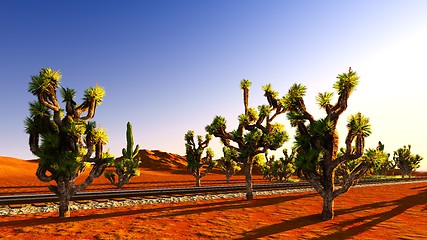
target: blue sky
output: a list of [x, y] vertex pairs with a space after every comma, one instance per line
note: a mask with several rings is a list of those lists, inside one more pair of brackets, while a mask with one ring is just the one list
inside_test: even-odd
[[[0, 128], [0, 155], [26, 159], [33, 158], [28, 148], [28, 137], [25, 133], [23, 121], [28, 114], [28, 103], [35, 98], [27, 92], [30, 77], [37, 74], [42, 67], [60, 69], [63, 75], [62, 86], [77, 89], [79, 102], [85, 89], [98, 83], [106, 89], [105, 101], [97, 108], [95, 120], [108, 131], [110, 138], [107, 148], [117, 156], [125, 145], [126, 121], [132, 121], [136, 141], [143, 148], [160, 150], [185, 155], [184, 134], [191, 129], [198, 134], [205, 134], [204, 128], [217, 115], [225, 116], [231, 128], [237, 125], [237, 116], [243, 111], [242, 96], [239, 84], [242, 77], [253, 81], [249, 105], [254, 106], [264, 103], [261, 86], [270, 82], [282, 96], [292, 83], [304, 83], [309, 89], [305, 100], [310, 110], [318, 117], [324, 116], [315, 104], [315, 96], [318, 92], [331, 91], [336, 75], [347, 71], [349, 66], [358, 72], [361, 82], [351, 98], [346, 115], [341, 118], [341, 140], [345, 138], [346, 116], [360, 111], [371, 119], [373, 133], [367, 140], [367, 147], [375, 147], [380, 139], [389, 153], [404, 145], [411, 144], [413, 151], [427, 158], [427, 148], [424, 137], [427, 133], [424, 122], [427, 117], [425, 106], [427, 102], [425, 64], [427, 33], [427, 1], [250, 1], [152, 1], [0, 1], [0, 69], [1, 73], [0, 106], [2, 117]], [[212, 145], [217, 157], [221, 156], [220, 144], [214, 141]], [[289, 133], [294, 134], [286, 119], [281, 118]], [[421, 167], [427, 171], [427, 159]], [[291, 147], [292, 139], [284, 146]]]

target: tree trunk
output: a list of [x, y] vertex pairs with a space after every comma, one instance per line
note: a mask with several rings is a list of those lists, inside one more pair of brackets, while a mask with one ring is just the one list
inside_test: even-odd
[[329, 220], [333, 219], [334, 215], [333, 209], [334, 207], [334, 199], [332, 195], [332, 192], [328, 192], [324, 197], [323, 195], [323, 202], [322, 219], [325, 220]]
[[201, 174], [200, 168], [198, 169], [197, 169], [194, 175], [194, 176], [196, 180], [196, 187], [200, 187], [201, 185], [201, 177], [202, 179]]
[[333, 219], [334, 215], [333, 209], [334, 205], [334, 195], [333, 197], [334, 191], [334, 178], [335, 180], [334, 172], [329, 168], [325, 168], [324, 190], [325, 190], [324, 194], [322, 195], [323, 199], [322, 219], [326, 220], [330, 220]]
[[70, 217], [70, 209], [69, 204], [71, 196], [71, 193], [72, 187], [69, 180], [61, 178], [58, 182], [58, 189], [59, 209], [59, 217], [62, 218], [66, 218]]
[[226, 183], [228, 184], [230, 182], [231, 174], [228, 170], [226, 173]]
[[200, 176], [196, 176], [195, 179], [196, 177], [196, 187], [200, 187], [201, 185], [201, 180]]
[[246, 185], [246, 199], [249, 200], [253, 200], [253, 190], [252, 177], [252, 173], [253, 163], [251, 162], [249, 163], [245, 163], [244, 165], [245, 169]]

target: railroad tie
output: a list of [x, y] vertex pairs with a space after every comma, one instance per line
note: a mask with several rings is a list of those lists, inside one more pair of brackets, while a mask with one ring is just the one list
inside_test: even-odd
[[46, 207], [47, 205], [47, 203], [33, 203], [31, 204], [35, 207]]

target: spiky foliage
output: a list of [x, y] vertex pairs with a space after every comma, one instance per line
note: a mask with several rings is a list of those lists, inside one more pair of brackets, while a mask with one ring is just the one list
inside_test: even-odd
[[267, 161], [260, 165], [261, 171], [263, 174], [264, 179], [269, 179], [267, 180], [273, 181], [284, 182], [288, 180], [296, 170], [295, 163], [295, 151], [292, 151], [289, 156], [287, 149], [283, 149], [284, 157], [276, 159], [274, 155], [270, 156], [271, 157], [266, 157]]
[[[201, 186], [201, 178], [205, 177], [217, 164], [217, 162], [213, 160], [214, 154], [211, 148], [207, 148], [212, 138], [211, 134], [206, 134], [205, 139], [200, 135], [197, 136], [197, 143], [195, 142], [194, 137], [194, 132], [190, 130], [185, 134], [185, 140], [187, 167], [187, 171], [195, 177], [196, 181], [196, 186], [199, 187]], [[205, 157], [202, 157], [204, 151], [205, 153]]]
[[395, 164], [400, 170], [402, 177], [408, 176], [408, 178], [410, 178], [412, 173], [418, 168], [420, 167], [420, 163], [422, 159], [424, 158], [417, 154], [415, 155], [411, 153], [411, 145], [409, 145], [399, 149], [395, 151], [394, 152], [393, 159], [395, 163]]
[[285, 141], [287, 141], [288, 137], [283, 125], [273, 122], [276, 117], [285, 112], [285, 108], [282, 100], [277, 97], [278, 93], [274, 91], [271, 85], [267, 85], [263, 87], [264, 91], [264, 95], [267, 99], [269, 105], [262, 105], [258, 107], [258, 110], [254, 108], [249, 108], [248, 103], [250, 81], [243, 79], [240, 85], [243, 91], [244, 113], [238, 116], [239, 124], [237, 129], [230, 132], [226, 130], [226, 121], [224, 117], [220, 116], [216, 116], [213, 120], [211, 124], [206, 127], [206, 131], [216, 137], [220, 138], [221, 142], [229, 149], [234, 149], [238, 155], [236, 161], [244, 165], [246, 181], [246, 197], [249, 201], [253, 199], [252, 175], [252, 170], [255, 156], [259, 154], [264, 153], [269, 150], [275, 150], [282, 146]]
[[237, 162], [238, 154], [239, 153], [235, 150], [237, 149], [229, 148], [224, 146], [223, 149], [223, 157], [221, 157], [219, 161], [221, 164], [221, 170], [225, 173], [226, 177], [226, 181], [228, 184], [231, 178], [231, 177], [235, 175], [235, 173], [241, 170], [241, 168]]
[[[76, 93], [73, 89], [61, 88], [61, 94], [66, 106], [66, 113], [64, 117], [57, 98], [57, 91], [60, 86], [61, 74], [59, 70], [55, 71], [49, 68], [43, 68], [38, 75], [32, 76], [28, 91], [37, 97], [37, 101], [30, 102], [30, 116], [25, 119], [26, 131], [29, 135], [29, 144], [31, 152], [39, 158], [39, 163], [36, 175], [43, 182], [55, 181], [57, 185], [49, 185], [49, 189], [59, 197], [59, 217], [70, 217], [69, 202], [71, 196], [84, 189], [93, 182], [93, 179], [100, 176], [109, 162], [114, 159], [111, 155], [103, 151], [103, 146], [109, 141], [105, 130], [96, 126], [95, 122], [87, 121], [93, 118], [96, 107], [101, 103], [104, 93], [104, 89], [96, 85], [94, 94], [85, 97], [83, 103], [78, 107], [74, 101]], [[89, 176], [79, 185], [75, 185], [75, 180], [80, 174], [92, 166]], [[86, 111], [90, 114], [84, 117], [79, 116]], [[88, 106], [84, 108], [80, 106]]]
[[[115, 160], [112, 165], [115, 167], [115, 171], [109, 171], [103, 174], [112, 184], [120, 188], [125, 184], [129, 183], [130, 179], [141, 174], [138, 168], [141, 161], [139, 156], [136, 155], [139, 153], [139, 144], [134, 149], [134, 141], [133, 137], [132, 126], [130, 122], [127, 123], [126, 137], [127, 143], [127, 147], [122, 149], [122, 154], [123, 154], [122, 158]], [[117, 176], [117, 183], [116, 180], [116, 174]]]
[[[288, 110], [287, 116], [292, 126], [296, 128], [295, 144], [296, 154], [295, 162], [300, 176], [308, 180], [314, 188], [322, 197], [324, 201], [322, 215], [323, 219], [333, 219], [333, 202], [336, 197], [345, 192], [361, 177], [365, 174], [371, 164], [366, 161], [361, 162], [353, 168], [351, 172], [342, 176], [336, 178], [336, 174], [343, 171], [336, 171], [340, 166], [361, 157], [364, 150], [365, 138], [370, 135], [371, 131], [369, 119], [358, 113], [349, 117], [347, 127], [348, 131], [345, 143], [345, 148], [341, 154], [338, 154], [339, 140], [336, 128], [340, 116], [347, 108], [348, 99], [358, 83], [359, 76], [349, 68], [349, 72], [338, 75], [336, 83], [333, 86], [338, 94], [338, 101], [334, 104], [331, 103], [333, 95], [332, 93], [319, 94], [316, 99], [319, 106], [326, 111], [326, 117], [316, 120], [307, 110], [303, 98], [306, 91], [306, 87], [299, 84], [294, 84], [290, 89], [284, 100], [285, 105]], [[343, 183], [339, 186], [335, 186], [334, 179], [341, 179]]]
[[392, 160], [390, 160], [390, 154], [385, 152], [384, 149], [384, 144], [382, 144], [380, 140], [377, 147], [378, 148], [372, 149], [374, 148], [367, 149], [365, 152], [365, 157], [368, 158], [368, 161], [371, 162], [370, 174], [377, 175], [386, 175], [389, 171], [394, 169], [394, 165]]

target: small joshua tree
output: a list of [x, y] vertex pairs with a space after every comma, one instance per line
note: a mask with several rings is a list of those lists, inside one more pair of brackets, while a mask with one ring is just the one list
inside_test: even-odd
[[282, 157], [277, 160], [273, 161], [272, 166], [272, 174], [277, 181], [282, 182], [286, 182], [292, 175], [295, 171], [295, 153], [293, 150], [289, 156], [288, 151], [287, 152], [284, 148], [283, 153], [286, 157]]
[[[134, 142], [132, 130], [132, 126], [130, 122], [128, 122], [127, 125], [126, 137], [127, 141], [127, 147], [122, 149], [122, 153], [123, 155], [122, 159], [117, 160], [114, 162], [115, 172], [111, 171], [104, 173], [104, 176], [114, 185], [120, 188], [125, 184], [127, 184], [130, 180], [132, 178], [140, 175], [140, 171], [138, 169], [140, 162], [140, 157], [136, 157], [139, 152], [139, 144], [134, 149]], [[116, 180], [116, 174], [117, 176], [117, 183]]]
[[283, 182], [288, 181], [288, 180], [292, 175], [295, 171], [295, 153], [293, 150], [290, 155], [288, 153], [286, 149], [283, 150], [284, 156], [276, 160], [274, 155], [268, 158], [266, 159], [268, 159], [264, 166], [260, 167], [263, 173], [266, 178], [267, 179], [271, 181], [275, 180], [279, 182]]
[[246, 196], [247, 200], [253, 200], [252, 172], [255, 156], [262, 154], [269, 150], [275, 150], [281, 147], [288, 138], [288, 136], [282, 124], [276, 123], [272, 123], [274, 119], [286, 110], [283, 106], [283, 99], [277, 99], [278, 92], [275, 92], [270, 84], [263, 86], [264, 94], [268, 101], [268, 105], [261, 105], [257, 109], [248, 107], [250, 81], [245, 79], [241, 81], [240, 87], [243, 91], [244, 113], [238, 116], [239, 123], [238, 128], [230, 132], [226, 131], [226, 121], [224, 117], [220, 116], [216, 116], [211, 124], [205, 127], [207, 132], [221, 139], [222, 143], [227, 147], [235, 150], [238, 154], [237, 161], [244, 165], [246, 181]]
[[[70, 216], [69, 202], [71, 197], [91, 184], [93, 180], [101, 175], [108, 163], [114, 159], [110, 154], [103, 152], [103, 145], [107, 143], [108, 137], [105, 130], [96, 127], [96, 122], [87, 121], [94, 117], [96, 107], [102, 102], [105, 90], [97, 85], [86, 90], [84, 94], [83, 103], [78, 106], [74, 100], [76, 92], [72, 89], [62, 87], [60, 91], [65, 105], [65, 117], [57, 99], [57, 90], [60, 86], [61, 73], [48, 68], [42, 68], [38, 76], [33, 76], [29, 86], [29, 92], [36, 96], [38, 100], [30, 103], [30, 116], [25, 119], [26, 131], [29, 135], [29, 144], [31, 152], [39, 158], [39, 163], [36, 175], [43, 182], [55, 181], [57, 185], [48, 185], [49, 189], [59, 197], [59, 214], [61, 218]], [[75, 185], [76, 178], [92, 165], [90, 173], [81, 185]], [[80, 116], [86, 112], [87, 116]]]
[[402, 177], [408, 176], [408, 178], [411, 178], [412, 173], [418, 168], [420, 167], [420, 163], [423, 158], [419, 155], [413, 155], [411, 152], [411, 145], [408, 145], [408, 147], [406, 146], [395, 151], [394, 152], [393, 160], [395, 161], [395, 164], [400, 170]]
[[[286, 97], [286, 107], [289, 111], [287, 116], [290, 121], [292, 126], [296, 128], [295, 146], [297, 153], [295, 162], [297, 166], [300, 177], [307, 179], [313, 187], [320, 195], [323, 199], [323, 203], [322, 218], [326, 220], [333, 218], [333, 211], [334, 199], [338, 196], [344, 193], [362, 177], [370, 167], [370, 162], [362, 161], [349, 173], [345, 171], [336, 171], [341, 165], [359, 158], [363, 155], [364, 150], [365, 138], [370, 135], [371, 131], [369, 120], [360, 113], [350, 116], [347, 123], [348, 133], [345, 142], [345, 148], [342, 154], [339, 154], [339, 140], [336, 128], [340, 115], [347, 109], [348, 99], [357, 86], [359, 77], [350, 68], [348, 73], [339, 74], [333, 88], [338, 92], [338, 99], [335, 105], [330, 103], [333, 97], [333, 92], [320, 93], [316, 98], [319, 106], [325, 110], [326, 117], [316, 120], [307, 110], [303, 98], [306, 91], [306, 87], [299, 84], [294, 84], [290, 89]], [[342, 179], [340, 187], [335, 185], [335, 179]], [[340, 173], [344, 173], [343, 176], [337, 177], [335, 176]]]
[[370, 172], [375, 175], [384, 175], [388, 172], [387, 171], [393, 169], [394, 165], [389, 159], [390, 154], [384, 152], [384, 145], [380, 141], [376, 149], [371, 148], [366, 150], [365, 152], [365, 156], [364, 157], [369, 159], [367, 160], [371, 162], [371, 165]]
[[[210, 134], [206, 134], [204, 141], [201, 135], [197, 135], [197, 145], [194, 139], [194, 132], [190, 130], [185, 134], [186, 148], [187, 171], [191, 173], [195, 177], [196, 181], [196, 187], [201, 187], [201, 178], [205, 177], [212, 169], [216, 166], [217, 162], [213, 160], [214, 155], [213, 150], [207, 147], [212, 137]], [[202, 155], [206, 148], [206, 155], [202, 159]], [[204, 170], [202, 173], [202, 168]]]
[[224, 156], [220, 158], [221, 166], [221, 170], [225, 173], [226, 177], [226, 181], [228, 184], [231, 178], [234, 174], [242, 169], [236, 161], [238, 157], [238, 152], [234, 149], [223, 146], [223, 154]]

